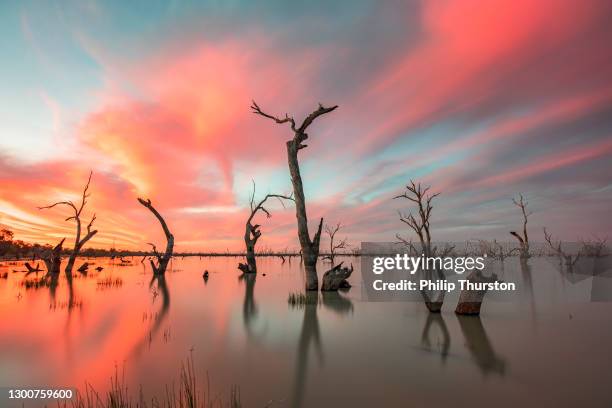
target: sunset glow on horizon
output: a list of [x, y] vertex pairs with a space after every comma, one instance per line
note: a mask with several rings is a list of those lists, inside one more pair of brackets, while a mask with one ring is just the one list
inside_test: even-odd
[[[362, 241], [390, 241], [405, 230], [396, 212], [409, 210], [409, 203], [391, 199], [413, 178], [442, 193], [433, 210], [432, 225], [434, 240], [510, 239], [508, 232], [522, 222], [510, 198], [522, 192], [534, 212], [529, 225], [537, 242], [543, 225], [567, 241], [611, 232], [610, 201], [612, 197], [612, 25], [612, 3], [604, 1], [520, 1], [512, 2], [480, 1], [346, 2], [294, 4], [272, 1], [261, 7], [241, 1], [123, 5], [91, 0], [47, 4], [12, 2], [0, 5], [0, 41], [4, 56], [0, 74], [0, 148], [0, 224], [14, 231], [16, 240], [54, 244], [64, 237], [73, 240], [74, 227], [65, 208], [37, 209], [59, 200], [78, 200], [90, 171], [94, 172], [84, 220], [95, 214], [98, 233], [86, 247], [147, 249], [147, 242], [165, 242], [157, 220], [136, 201], [138, 197], [149, 198], [166, 219], [176, 239], [176, 252], [241, 250], [252, 182], [256, 182], [256, 199], [268, 193], [291, 193], [285, 142], [292, 137], [290, 128], [254, 115], [249, 108], [253, 99], [267, 112], [301, 120], [320, 104], [340, 106], [337, 110], [320, 118], [309, 128], [308, 148], [299, 152], [311, 231], [321, 216], [330, 224], [343, 223], [342, 233], [354, 247]], [[258, 248], [298, 249], [294, 206], [272, 203], [270, 219], [261, 218], [263, 235]]]

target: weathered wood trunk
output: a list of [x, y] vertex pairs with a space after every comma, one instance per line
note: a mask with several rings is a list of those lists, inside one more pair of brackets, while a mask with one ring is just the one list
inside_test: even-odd
[[276, 117], [262, 111], [258, 105], [253, 101], [251, 108], [254, 113], [273, 120], [278, 124], [289, 123], [294, 134], [293, 138], [286, 143], [288, 158], [288, 163], [294, 194], [294, 199], [296, 206], [296, 215], [298, 226], [298, 236], [300, 243], [306, 274], [306, 282], [305, 289], [308, 291], [318, 289], [318, 278], [316, 268], [316, 264], [319, 253], [319, 249], [320, 237], [322, 229], [323, 219], [321, 218], [317, 231], [311, 240], [309, 233], [305, 199], [298, 161], [298, 151], [308, 146], [302, 143], [308, 139], [307, 129], [319, 116], [324, 115], [335, 110], [338, 106], [325, 107], [320, 104], [317, 109], [307, 116], [298, 128], [293, 118], [287, 115], [283, 118]]
[[349, 268], [345, 267], [343, 269], [342, 262], [326, 272], [323, 277], [323, 282], [321, 287], [321, 291], [336, 291], [340, 288], [350, 288], [351, 286], [347, 280], [351, 275], [353, 271], [353, 265]]
[[310, 239], [308, 227], [308, 223], [303, 185], [300, 172], [298, 158], [299, 143], [295, 139], [287, 142], [288, 163], [294, 192], [294, 196], [296, 207], [296, 215], [298, 227], [298, 236], [301, 248], [306, 274], [306, 290], [318, 290], [318, 279], [316, 265], [319, 253], [319, 245], [323, 219], [321, 218], [318, 228], [313, 240]]
[[63, 244], [66, 239], [62, 239], [53, 249], [53, 250], [46, 254], [42, 256], [43, 261], [47, 269], [47, 276], [51, 276], [58, 275], [60, 271], [61, 261], [61, 253]]
[[156, 266], [152, 259], [150, 262], [155, 276], [156, 275], [163, 275], [167, 268], [169, 262], [173, 255], [174, 237], [170, 231], [164, 219], [161, 215], [152, 205], [150, 199], [145, 200], [140, 198], [138, 198], [139, 203], [150, 210], [158, 220], [164, 232], [167, 242], [166, 249], [163, 255], [158, 253], [153, 245], [155, 255], [158, 261]]
[[[486, 294], [487, 290], [483, 289], [484, 290], [462, 290], [454, 313], [461, 315], [474, 315], [476, 316], [480, 314], [481, 305]], [[473, 283], [487, 283], [494, 282], [498, 279], [494, 273], [491, 277], [484, 277], [481, 272], [475, 270], [470, 273], [466, 279]]]

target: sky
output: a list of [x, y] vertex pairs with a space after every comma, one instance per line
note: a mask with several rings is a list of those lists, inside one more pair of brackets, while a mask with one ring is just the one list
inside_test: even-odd
[[[511, 199], [521, 192], [529, 201], [531, 240], [543, 240], [542, 226], [564, 241], [608, 236], [612, 228], [612, 24], [612, 4], [608, 1], [324, 1], [297, 2], [275, 1], [135, 1], [6, 1], [0, 3], [0, 224], [13, 230], [17, 240], [52, 244], [75, 233], [67, 208], [37, 209], [58, 200], [77, 200], [92, 170], [91, 195], [84, 211], [85, 222], [96, 212], [98, 234], [88, 243], [91, 247], [145, 249], [147, 241], [163, 245], [163, 232], [154, 217], [137, 202], [137, 197], [149, 198], [165, 217], [176, 238], [176, 251], [240, 250], [253, 180], [257, 196], [291, 193], [285, 142], [292, 137], [291, 129], [250, 113], [252, 99], [270, 114], [294, 116], [298, 123], [321, 103], [340, 107], [319, 119], [309, 128], [309, 144], [299, 155], [312, 232], [320, 216], [329, 224], [343, 223], [341, 235], [357, 248], [361, 241], [394, 241], [397, 233], [410, 236], [397, 213], [411, 211], [411, 202], [394, 199], [412, 178], [441, 193], [435, 202], [431, 221], [433, 240], [511, 239], [507, 231], [521, 227], [521, 216]], [[258, 248], [298, 248], [294, 207], [273, 202], [269, 208], [272, 218], [259, 217], [263, 233]]]

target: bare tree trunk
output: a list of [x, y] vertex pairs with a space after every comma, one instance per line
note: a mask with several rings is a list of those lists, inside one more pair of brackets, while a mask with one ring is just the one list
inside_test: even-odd
[[309, 235], [307, 214], [302, 182], [297, 155], [298, 149], [293, 140], [287, 142], [288, 162], [293, 187], [296, 206], [296, 215], [298, 226], [298, 236], [301, 248], [306, 274], [306, 290], [318, 290], [318, 278], [316, 269], [316, 265], [319, 253], [319, 245], [323, 222], [323, 218], [321, 218], [312, 242]]
[[528, 234], [527, 230], [528, 218], [531, 214], [527, 209], [528, 202], [524, 198], [522, 194], [519, 194], [519, 199], [512, 199], [514, 205], [520, 208], [523, 218], [523, 230], [522, 235], [514, 231], [510, 231], [510, 234], [518, 240], [519, 244], [520, 258], [522, 259], [526, 259], [530, 257], [530, 247]]
[[254, 113], [273, 120], [278, 124], [289, 123], [294, 134], [293, 138], [287, 142], [288, 164], [292, 182], [294, 195], [294, 199], [296, 204], [296, 215], [298, 226], [298, 236], [302, 251], [302, 255], [306, 273], [306, 290], [318, 290], [318, 278], [316, 268], [316, 264], [319, 254], [319, 246], [323, 223], [323, 217], [319, 223], [318, 228], [313, 238], [311, 240], [308, 228], [308, 223], [305, 199], [299, 166], [298, 157], [298, 151], [308, 146], [302, 143], [308, 139], [307, 128], [318, 117], [335, 110], [337, 106], [327, 108], [319, 104], [318, 108], [305, 118], [301, 125], [297, 128], [294, 119], [286, 114], [285, 118], [279, 118], [263, 112], [254, 101], [251, 107]]
[[150, 210], [153, 213], [160, 223], [166, 237], [167, 242], [166, 249], [163, 255], [157, 252], [155, 245], [151, 244], [153, 248], [154, 254], [158, 261], [156, 266], [152, 259], [150, 262], [155, 275], [163, 275], [171, 258], [172, 258], [174, 242], [174, 237], [160, 213], [152, 206], [150, 199], [145, 200], [140, 198], [138, 198], [139, 203]]
[[60, 271], [61, 259], [61, 255], [62, 247], [65, 240], [64, 237], [53, 249], [53, 250], [48, 253], [41, 256], [45, 265], [47, 269], [47, 276], [58, 275]]

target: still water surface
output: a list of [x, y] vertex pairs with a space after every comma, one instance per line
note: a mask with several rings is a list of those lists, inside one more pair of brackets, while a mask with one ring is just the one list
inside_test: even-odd
[[[105, 269], [74, 279], [70, 286], [62, 275], [57, 288], [25, 288], [23, 273], [11, 273], [22, 266], [3, 263], [0, 273], [9, 271], [8, 278], [0, 280], [0, 387], [82, 387], [85, 381], [104, 392], [116, 367], [125, 373], [126, 381], [134, 392], [141, 386], [145, 396], [162, 395], [165, 386], [177, 381], [181, 363], [192, 354], [200, 381], [208, 374], [213, 392], [226, 397], [232, 385], [238, 385], [243, 406], [315, 407], [334, 406], [370, 407], [477, 406], [612, 406], [612, 302], [592, 302], [593, 278], [569, 279], [545, 259], [532, 259], [527, 273], [509, 260], [502, 277], [523, 287], [521, 301], [486, 299], [481, 318], [455, 317], [456, 295], [448, 296], [441, 316], [428, 314], [423, 304], [400, 302], [387, 303], [363, 301], [358, 259], [347, 259], [357, 267], [351, 279], [354, 286], [349, 292], [322, 295], [318, 304], [299, 308], [288, 307], [287, 296], [303, 288], [303, 271], [295, 258], [291, 264], [275, 258], [258, 259], [259, 275], [240, 280], [236, 257], [174, 259], [164, 281], [149, 286], [152, 277], [150, 268], [135, 258], [130, 266], [121, 266], [109, 259], [88, 260]], [[211, 272], [206, 282], [202, 276], [204, 270]]]

